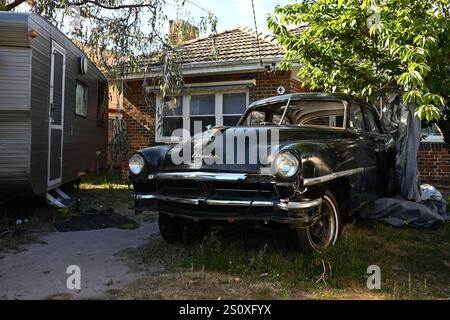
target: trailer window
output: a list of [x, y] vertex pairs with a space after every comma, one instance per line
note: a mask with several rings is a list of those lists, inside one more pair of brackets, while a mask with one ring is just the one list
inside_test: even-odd
[[80, 82], [77, 82], [76, 91], [76, 97], [75, 114], [77, 115], [86, 117], [87, 116], [88, 96], [88, 87]]

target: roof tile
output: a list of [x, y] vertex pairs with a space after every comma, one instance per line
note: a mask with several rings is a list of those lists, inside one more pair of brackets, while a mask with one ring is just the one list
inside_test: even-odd
[[[199, 63], [246, 60], [260, 60], [257, 38], [254, 30], [247, 28], [238, 27], [221, 32], [217, 34], [191, 40], [183, 43], [180, 48], [183, 53], [183, 58], [182, 63]], [[279, 57], [283, 57], [283, 52], [277, 43], [276, 39], [272, 36], [266, 35], [259, 33], [259, 42], [262, 60], [270, 58]]]

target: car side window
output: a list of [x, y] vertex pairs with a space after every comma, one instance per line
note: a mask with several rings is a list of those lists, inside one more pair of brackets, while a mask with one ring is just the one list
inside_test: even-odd
[[377, 121], [376, 116], [374, 112], [368, 108], [365, 108], [364, 111], [366, 118], [366, 123], [368, 127], [368, 131], [374, 133], [380, 133], [380, 128]]
[[[278, 124], [280, 122], [282, 115], [280, 114], [273, 114], [272, 116], [272, 120], [271, 122]], [[288, 117], [284, 117], [283, 122], [283, 123], [280, 124], [282, 125], [289, 125], [290, 123], [290, 121]]]
[[248, 117], [248, 121], [250, 126], [257, 125], [262, 122], [266, 121], [266, 112], [258, 111], [252, 111]]
[[361, 106], [357, 104], [353, 104], [350, 106], [349, 123], [349, 127], [350, 129], [367, 131], [366, 126], [365, 124]]

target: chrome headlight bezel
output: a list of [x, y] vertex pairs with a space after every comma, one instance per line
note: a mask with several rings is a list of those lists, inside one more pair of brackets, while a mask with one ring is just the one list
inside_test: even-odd
[[274, 165], [275, 171], [277, 176], [283, 179], [288, 179], [292, 178], [296, 176], [300, 169], [300, 162], [297, 156], [291, 152], [285, 151], [286, 152], [281, 152], [277, 154], [274, 160]]
[[137, 175], [141, 173], [145, 165], [145, 162], [142, 156], [138, 154], [134, 154], [129, 160], [129, 169], [132, 174]]

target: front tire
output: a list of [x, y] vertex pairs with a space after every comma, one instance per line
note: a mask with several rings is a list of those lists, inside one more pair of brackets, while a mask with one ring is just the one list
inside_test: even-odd
[[196, 241], [201, 240], [206, 236], [209, 230], [209, 226], [207, 224], [191, 223], [187, 223], [184, 219], [177, 217], [171, 217], [169, 214], [159, 213], [159, 217], [158, 222], [160, 233], [163, 239], [170, 244], [185, 243], [191, 243]]
[[292, 229], [292, 238], [291, 240], [294, 247], [308, 253], [315, 251], [322, 251], [334, 245], [341, 235], [342, 226], [340, 210], [339, 204], [331, 191], [327, 190], [324, 195], [321, 210], [321, 216], [315, 224], [306, 228]]
[[170, 244], [174, 244], [179, 243], [183, 241], [183, 225], [182, 221], [178, 218], [167, 215], [169, 214], [159, 213], [158, 224], [161, 236], [164, 240]]

